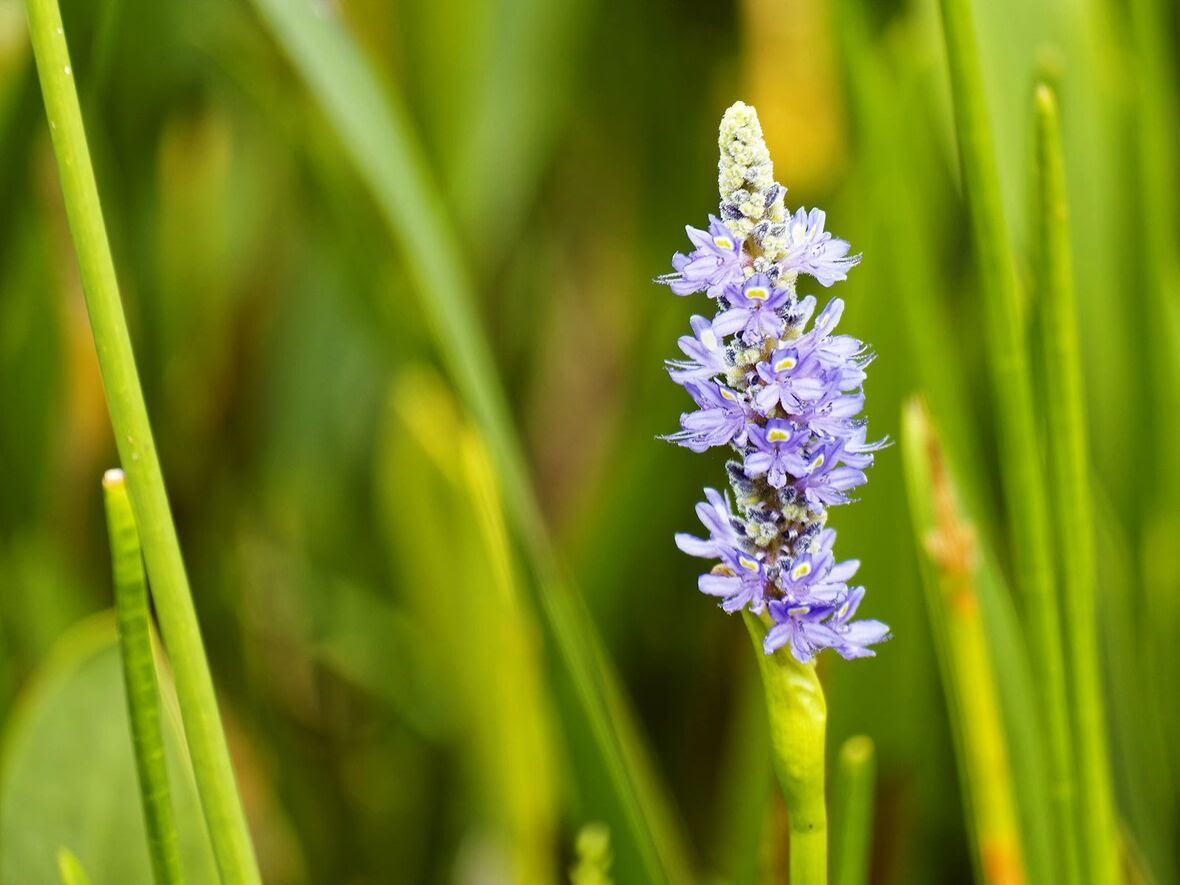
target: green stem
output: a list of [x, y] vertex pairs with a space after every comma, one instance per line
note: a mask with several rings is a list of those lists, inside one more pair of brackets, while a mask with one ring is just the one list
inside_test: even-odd
[[989, 645], [980, 598], [981, 564], [972, 523], [964, 516], [944, 452], [923, 401], [915, 399], [905, 405], [902, 421], [902, 450], [907, 492], [919, 551], [925, 593], [955, 745], [966, 818], [980, 882], [1022, 883], [1028, 880], [1014, 788], [1017, 782], [1012, 769], [992, 651]]
[[827, 822], [825, 792], [825, 750], [826, 704], [814, 661], [807, 664], [799, 663], [786, 648], [767, 656], [762, 649], [767, 625], [756, 616], [744, 611], [743, 616], [755, 648], [762, 678], [769, 719], [773, 763], [790, 816], [790, 885], [827, 885]]
[[1039, 448], [1019, 291], [1004, 214], [969, 0], [942, 0], [941, 5], [963, 180], [982, 285], [987, 359], [990, 370], [1001, 467], [1013, 557], [1026, 600], [1046, 728], [1059, 862], [1057, 867], [1064, 882], [1080, 881], [1076, 802], [1060, 619], [1051, 552], [1052, 539]]
[[158, 883], [181, 883], [183, 878], [160, 723], [160, 699], [151, 640], [146, 580], [138, 534], [122, 470], [111, 470], [102, 478], [113, 569], [116, 614], [127, 701], [140, 790], [154, 879]]
[[872, 844], [876, 769], [874, 744], [870, 738], [862, 735], [850, 738], [843, 744], [839, 756], [835, 783], [836, 805], [836, 832], [834, 838], [835, 885], [863, 885], [868, 881], [869, 863]]
[[172, 663], [177, 694], [193, 764], [194, 772], [221, 877], [224, 883], [256, 883], [260, 879], [223, 732], [216, 698], [131, 347], [78, 102], [63, 25], [56, 0], [26, 0], [31, 38], [61, 180], [63, 196], [75, 248], [114, 434], [140, 536], [163, 638]]
[[1069, 649], [1074, 728], [1079, 772], [1082, 847], [1086, 872], [1093, 882], [1110, 883], [1118, 881], [1117, 837], [1109, 768], [1095, 599], [1096, 585], [1095, 542], [1082, 371], [1067, 208], [1065, 172], [1057, 104], [1052, 88], [1042, 83], [1035, 94], [1040, 249], [1039, 272], [1046, 379], [1049, 452], [1056, 507], [1056, 547], [1064, 597], [1065, 637]]

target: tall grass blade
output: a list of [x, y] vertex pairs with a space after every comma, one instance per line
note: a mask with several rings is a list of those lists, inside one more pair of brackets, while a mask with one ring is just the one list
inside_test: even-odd
[[220, 721], [220, 715], [134, 359], [81, 116], [63, 25], [56, 0], [28, 0], [26, 5], [31, 38], [60, 175], [64, 201], [77, 257], [113, 428], [141, 541], [163, 636], [174, 668], [176, 688], [208, 828], [224, 882], [254, 883], [260, 878]]
[[1032, 632], [1030, 642], [1047, 734], [1059, 874], [1068, 883], [1080, 878], [1077, 813], [1059, 608], [1053, 571], [1052, 542], [1043, 472], [1039, 459], [1038, 435], [1020, 299], [985, 101], [980, 65], [968, 0], [940, 0], [959, 150], [984, 305], [985, 337], [1011, 546]]
[[123, 673], [140, 794], [154, 879], [162, 885], [183, 882], [183, 876], [160, 722], [160, 698], [151, 639], [146, 580], [138, 534], [122, 470], [111, 470], [102, 478], [114, 577], [115, 605]]
[[1072, 721], [1079, 775], [1083, 868], [1089, 880], [1108, 884], [1118, 881], [1117, 838], [1111, 788], [1096, 607], [1096, 577], [1092, 496], [1089, 483], [1090, 464], [1067, 207], [1065, 170], [1056, 98], [1049, 85], [1038, 85], [1035, 98], [1040, 250], [1038, 262], [1045, 370], [1046, 412], [1056, 535], [1057, 568], [1061, 578], [1072, 701]]
[[835, 885], [863, 885], [868, 882], [874, 824], [874, 802], [876, 790], [876, 757], [874, 744], [869, 737], [861, 735], [847, 739], [841, 748], [838, 759], [835, 783], [835, 803], [834, 815], [836, 822], [833, 853], [834, 879]]
[[1010, 765], [1008, 744], [1001, 715], [1000, 690], [988, 643], [977, 584], [980, 562], [973, 526], [964, 517], [937, 438], [924, 404], [914, 399], [904, 408], [902, 437], [903, 457], [915, 534], [920, 550], [928, 604], [955, 741], [968, 820], [981, 881], [993, 883], [1028, 882], [1014, 788], [1018, 785]]
[[473, 289], [457, 239], [444, 213], [444, 203], [398, 98], [381, 89], [369, 65], [339, 23], [305, 0], [256, 0], [257, 6], [338, 133], [342, 145], [375, 198], [405, 256], [415, 292], [443, 362], [483, 434], [501, 480], [507, 516], [526, 547], [540, 587], [540, 605], [602, 758], [606, 773], [624, 811], [626, 821], [651, 881], [685, 881], [689, 876], [687, 854], [668, 803], [658, 783], [614, 673], [576, 587], [557, 560], [497, 376], [486, 337], [478, 325]]
[[[513, 882], [553, 882], [557, 823], [557, 754], [553, 739], [551, 700], [543, 672], [535, 622], [522, 591], [516, 559], [504, 521], [498, 485], [480, 434], [456, 408], [451, 392], [438, 377], [421, 370], [409, 371], [394, 385], [380, 477], [381, 496], [417, 622], [434, 637], [440, 668], [450, 678], [444, 689], [456, 702], [460, 739], [485, 803], [481, 817], [497, 824]], [[473, 630], [455, 629], [456, 612], [461, 612], [463, 622], [479, 626]]]

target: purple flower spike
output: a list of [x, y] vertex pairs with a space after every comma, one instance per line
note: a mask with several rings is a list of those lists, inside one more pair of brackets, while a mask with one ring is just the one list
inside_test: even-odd
[[728, 445], [738, 456], [726, 464], [735, 499], [709, 488], [695, 510], [708, 535], [677, 534], [674, 541], [684, 553], [718, 561], [697, 583], [701, 592], [719, 599], [725, 612], [747, 610], [771, 620], [763, 648], [768, 655], [785, 646], [802, 663], [829, 647], [845, 658], [873, 656], [872, 646], [889, 638], [888, 627], [876, 620], [853, 620], [865, 589], [848, 585], [859, 569], [858, 560], [837, 561], [833, 552], [836, 530], [826, 527], [829, 508], [850, 502], [850, 492], [864, 484], [876, 454], [889, 440], [867, 441], [863, 387], [873, 354], [859, 338], [834, 332], [844, 312], [844, 301], [833, 297], [816, 316], [816, 298], [795, 293], [799, 275], [811, 275], [825, 288], [844, 278], [861, 257], [849, 254], [849, 244], [825, 231], [822, 210], [787, 212], [753, 109], [738, 102], [723, 118], [719, 172], [722, 222], [711, 216], [709, 231], [687, 229], [695, 251], [673, 257], [674, 272], [659, 279], [679, 295], [704, 291], [720, 302], [715, 318], [691, 317], [692, 334], [678, 341], [685, 359], [667, 361], [669, 373], [691, 396], [699, 409], [681, 416], [681, 431], [663, 437], [697, 452]]

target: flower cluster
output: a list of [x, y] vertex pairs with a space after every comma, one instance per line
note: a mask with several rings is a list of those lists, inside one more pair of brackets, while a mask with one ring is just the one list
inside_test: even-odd
[[698, 580], [700, 591], [719, 598], [724, 611], [768, 612], [773, 623], [763, 645], [767, 654], [785, 645], [804, 663], [827, 647], [847, 658], [873, 655], [869, 646], [888, 638], [888, 627], [875, 620], [852, 620], [865, 588], [848, 584], [859, 568], [856, 560], [837, 562], [832, 552], [836, 531], [825, 527], [828, 507], [850, 501], [849, 492], [867, 481], [864, 472], [886, 440], [868, 442], [862, 412], [865, 369], [874, 356], [859, 339], [833, 332], [844, 308], [841, 299], [832, 299], [815, 318], [816, 299], [795, 293], [799, 276], [808, 275], [825, 287], [843, 279], [861, 257], [849, 254], [849, 244], [824, 231], [825, 214], [817, 209], [789, 214], [784, 207], [785, 189], [776, 181], [755, 110], [739, 101], [726, 111], [720, 127], [720, 217], [710, 217], [707, 230], [686, 229], [694, 250], [673, 257], [673, 272], [658, 279], [679, 296], [702, 292], [718, 303], [714, 317], [692, 316], [692, 334], [678, 340], [685, 359], [668, 362], [669, 374], [690, 394], [698, 409], [682, 416], [680, 431], [664, 437], [697, 452], [729, 445], [739, 456], [726, 464], [734, 499], [711, 488], [696, 511], [709, 536], [676, 535], [676, 544], [686, 553], [719, 562]]

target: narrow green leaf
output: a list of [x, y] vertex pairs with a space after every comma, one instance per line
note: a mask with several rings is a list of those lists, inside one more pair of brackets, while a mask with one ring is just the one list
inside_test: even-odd
[[256, 5], [337, 131], [342, 145], [375, 198], [405, 256], [416, 295], [443, 362], [484, 437], [501, 483], [509, 523], [524, 543], [539, 586], [540, 609], [572, 681], [588, 727], [598, 747], [609, 780], [623, 808], [629, 830], [651, 881], [686, 881], [691, 878], [684, 840], [642, 743], [638, 727], [576, 586], [556, 557], [483, 331], [479, 329], [473, 289], [458, 241], [446, 217], [444, 202], [398, 98], [380, 87], [371, 68], [337, 20], [306, 0], [256, 0]]
[[991, 883], [1027, 881], [1013, 776], [1001, 710], [1000, 691], [988, 643], [978, 587], [980, 559], [973, 525], [962, 516], [958, 497], [924, 404], [915, 399], [907, 405], [903, 414], [902, 446], [909, 499], [923, 570], [923, 580], [955, 740], [968, 827], [981, 880]]
[[1035, 442], [1038, 437], [1022, 309], [996, 165], [969, 0], [942, 0], [941, 5], [958, 145], [984, 304], [985, 334], [1011, 546], [1031, 628], [1030, 645], [1040, 687], [1052, 778], [1053, 818], [1059, 862], [1056, 869], [1065, 882], [1080, 880], [1077, 801], [1069, 724], [1060, 617], [1052, 560], [1052, 542], [1043, 472]]
[[759, 663], [769, 720], [772, 760], [790, 817], [790, 885], [826, 885], [828, 853], [825, 766], [826, 702], [814, 661], [801, 665], [785, 647], [767, 656], [762, 648], [767, 629], [765, 621], [745, 610], [743, 616]]
[[183, 879], [161, 730], [159, 692], [151, 640], [146, 581], [138, 535], [122, 470], [109, 470], [102, 480], [112, 560], [117, 621], [125, 688], [142, 806], [154, 876], [157, 883], [181, 883]]
[[1092, 495], [1089, 483], [1090, 464], [1067, 207], [1065, 172], [1056, 99], [1049, 86], [1041, 84], [1035, 95], [1040, 250], [1039, 261], [1040, 305], [1043, 317], [1047, 432], [1052, 480], [1058, 572], [1061, 576], [1072, 701], [1072, 729], [1079, 769], [1083, 869], [1088, 880], [1107, 884], [1119, 881], [1117, 843], [1109, 766], [1096, 609], [1096, 579]]
[[[139, 792], [114, 613], [104, 612], [77, 623], [60, 637], [13, 707], [0, 737], [0, 881], [14, 885], [58, 885], [57, 851], [67, 845], [97, 884], [141, 885], [152, 882], [152, 868]], [[162, 677], [162, 743], [175, 806], [181, 864], [190, 882], [217, 882], [218, 876], [169, 679]]]
[[115, 437], [139, 531], [162, 633], [175, 671], [175, 682], [205, 815], [223, 879], [225, 883], [256, 883], [260, 878], [221, 725], [220, 715], [132, 350], [80, 110], [64, 29], [57, 0], [26, 0], [29, 27], [63, 193]]
[[835, 785], [835, 822], [833, 864], [835, 871], [834, 885], [864, 885], [868, 880], [873, 834], [876, 764], [874, 744], [870, 738], [862, 735], [849, 738], [842, 746], [838, 758]]

